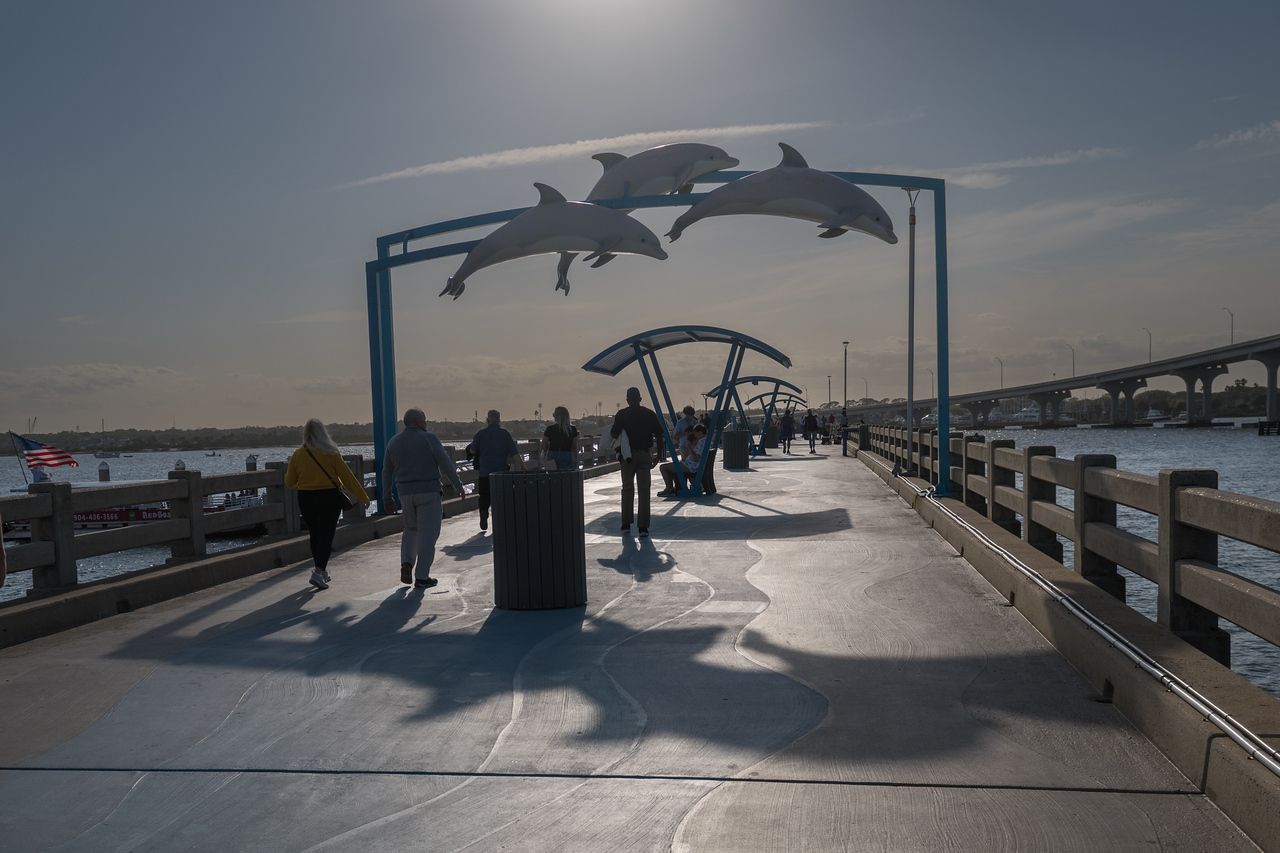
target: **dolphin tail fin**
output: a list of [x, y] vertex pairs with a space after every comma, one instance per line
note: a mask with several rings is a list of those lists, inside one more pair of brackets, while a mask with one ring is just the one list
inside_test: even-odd
[[845, 229], [836, 227], [834, 227], [822, 232], [819, 236], [822, 238], [831, 238], [843, 235], [848, 232]]
[[454, 280], [451, 276], [447, 281], [445, 288], [437, 296], [443, 296], [451, 294], [453, 290], [454, 286]]
[[453, 298], [455, 301], [461, 296], [465, 289], [465, 282], [461, 282], [457, 284], [457, 285], [455, 290], [453, 294]]
[[571, 264], [578, 255], [575, 253], [562, 252], [560, 255], [560, 260], [557, 266], [557, 281], [555, 290], [563, 290], [567, 297], [570, 289], [570, 283], [567, 277], [567, 272]]
[[606, 264], [617, 256], [611, 253], [605, 253], [600, 255], [598, 259], [591, 265], [591, 269], [599, 268]]

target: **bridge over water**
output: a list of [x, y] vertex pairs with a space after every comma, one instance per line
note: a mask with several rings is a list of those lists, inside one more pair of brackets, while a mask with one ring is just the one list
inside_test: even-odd
[[[470, 514], [445, 521], [437, 588], [427, 595], [398, 586], [397, 536], [383, 538], [336, 556], [329, 591], [308, 588], [305, 563], [274, 570], [0, 651], [0, 833], [7, 849], [540, 850], [1250, 850], [1251, 841], [1206, 795], [1234, 797], [1243, 777], [1227, 751], [1235, 746], [1165, 693], [1116, 676], [1105, 696], [1054, 648], [1081, 640], [1068, 629], [1039, 633], [1024, 616], [1050, 607], [1021, 591], [1015, 608], [861, 460], [826, 454], [756, 459], [750, 472], [722, 473], [718, 497], [656, 506], [651, 541], [620, 537], [616, 478], [587, 480], [588, 607], [563, 611], [515, 612], [492, 610], [492, 557]], [[1189, 774], [1152, 744], [1150, 726], [1172, 730], [1201, 769]], [[1275, 722], [1277, 703], [1254, 689], [1246, 716]], [[1158, 636], [1162, 652], [1217, 667], [1170, 635]], [[1253, 786], [1259, 813], [1278, 789]], [[1258, 837], [1276, 821], [1262, 813], [1251, 826]], [[1238, 690], [1239, 679], [1221, 667], [1218, 682]]]
[[[1110, 394], [1111, 423], [1129, 423], [1139, 415], [1134, 410], [1134, 395], [1153, 378], [1173, 375], [1185, 381], [1189, 418], [1194, 422], [1206, 422], [1212, 420], [1212, 387], [1216, 378], [1228, 373], [1231, 364], [1249, 361], [1259, 361], [1266, 369], [1266, 417], [1268, 421], [1280, 420], [1280, 393], [1277, 388], [1280, 365], [1280, 334], [1105, 371], [1055, 378], [1043, 382], [951, 395], [951, 405], [966, 408], [973, 414], [975, 423], [985, 423], [988, 415], [1004, 399], [1028, 398], [1036, 402], [1044, 420], [1056, 419], [1059, 404], [1075, 390], [1100, 389]], [[864, 417], [905, 414], [904, 402], [853, 406], [847, 408], [851, 416]], [[915, 408], [927, 411], [937, 406], [936, 398], [915, 400]]]

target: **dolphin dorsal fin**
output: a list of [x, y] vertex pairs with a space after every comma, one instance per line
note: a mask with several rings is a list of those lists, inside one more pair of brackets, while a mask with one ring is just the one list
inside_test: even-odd
[[793, 167], [808, 168], [807, 162], [801, 154], [788, 144], [784, 143], [778, 143], [783, 152], [783, 156], [779, 166], [786, 167]]
[[535, 182], [534, 186], [537, 188], [540, 194], [539, 206], [560, 202], [565, 202], [566, 198], [557, 190], [545, 184]]
[[616, 166], [628, 157], [617, 153], [605, 152], [596, 154], [591, 158], [600, 162], [605, 172]]

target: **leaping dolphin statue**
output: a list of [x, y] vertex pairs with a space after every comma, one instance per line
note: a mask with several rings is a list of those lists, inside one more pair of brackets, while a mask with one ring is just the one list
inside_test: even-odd
[[621, 212], [587, 202], [570, 202], [554, 188], [540, 183], [534, 183], [540, 194], [540, 202], [489, 234], [471, 249], [440, 295], [451, 295], [455, 300], [464, 292], [466, 279], [478, 270], [503, 262], [533, 255], [560, 252], [590, 252], [588, 260], [613, 257], [619, 254], [637, 254], [664, 260], [668, 257], [657, 236], [643, 224]]
[[824, 171], [812, 169], [795, 149], [784, 143], [779, 143], [784, 155], [779, 165], [717, 188], [679, 217], [667, 234], [674, 243], [691, 224], [707, 217], [736, 214], [757, 214], [789, 217], [817, 223], [825, 230], [819, 236], [825, 238], [835, 237], [851, 230], [864, 232], [892, 244], [898, 242], [889, 215], [873, 197], [859, 187]]
[[[673, 143], [648, 149], [629, 157], [615, 153], [600, 153], [592, 156], [603, 165], [603, 173], [587, 196], [586, 201], [692, 191], [692, 181], [703, 175], [739, 165], [739, 161], [718, 147], [699, 143]], [[567, 297], [570, 287], [566, 273], [577, 254], [562, 253], [557, 268], [556, 290], [563, 290]], [[612, 260], [612, 255], [602, 257], [593, 264], [594, 269]], [[630, 213], [634, 209], [620, 209], [624, 213]]]

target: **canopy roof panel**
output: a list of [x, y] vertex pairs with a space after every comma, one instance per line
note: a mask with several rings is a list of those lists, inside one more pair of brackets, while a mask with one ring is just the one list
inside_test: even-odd
[[[773, 384], [779, 386], [779, 394], [783, 393], [784, 389], [803, 395], [803, 389], [799, 386], [782, 379], [776, 377], [760, 375], [738, 377], [731, 385], [738, 387], [748, 384], [755, 385], [768, 385]], [[705, 396], [715, 396], [720, 393], [722, 386], [717, 386], [706, 392]]]
[[689, 325], [665, 327], [638, 334], [622, 340], [606, 349], [583, 365], [584, 370], [611, 376], [615, 376], [646, 353], [686, 343], [702, 342], [734, 344], [759, 353], [786, 367], [791, 368], [791, 361], [785, 354], [753, 337], [719, 327]]

